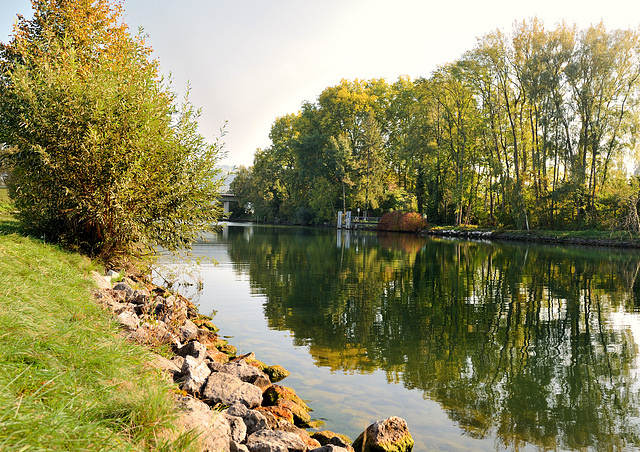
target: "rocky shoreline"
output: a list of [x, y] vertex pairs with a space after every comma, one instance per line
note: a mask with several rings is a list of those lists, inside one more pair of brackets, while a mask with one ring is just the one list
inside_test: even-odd
[[[96, 299], [113, 313], [128, 339], [150, 347], [169, 346], [174, 354], [171, 359], [155, 354], [153, 365], [159, 368], [168, 379], [178, 385], [174, 395], [179, 416], [178, 427], [184, 432], [191, 432], [201, 451], [248, 452], [317, 452], [366, 451], [407, 452], [413, 450], [413, 440], [404, 420], [395, 416], [373, 423], [351, 444], [348, 437], [326, 430], [317, 430], [321, 423], [313, 420], [310, 414], [311, 408], [290, 388], [276, 384], [290, 373], [278, 365], [267, 366], [256, 358], [253, 353], [237, 356], [237, 349], [218, 335], [218, 330], [209, 317], [199, 314], [195, 306], [185, 297], [171, 293], [163, 288], [110, 271], [105, 277], [95, 272], [91, 275], [97, 284]], [[313, 428], [318, 431], [308, 432], [305, 428]]]
[[611, 247], [622, 248], [640, 248], [640, 242], [634, 241], [614, 240], [606, 239], [586, 238], [542, 236], [529, 234], [525, 232], [518, 233], [512, 232], [488, 231], [466, 230], [455, 230], [429, 230], [423, 231], [423, 235], [442, 237], [461, 238], [475, 240], [492, 240], [535, 243], [546, 244], [571, 245]]

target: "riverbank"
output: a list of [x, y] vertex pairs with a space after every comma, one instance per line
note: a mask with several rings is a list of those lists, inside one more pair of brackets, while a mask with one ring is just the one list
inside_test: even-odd
[[[5, 288], [0, 317], [0, 358], [3, 407], [0, 411], [0, 449], [117, 450], [199, 450], [247, 451], [278, 450], [283, 440], [287, 451], [335, 451], [352, 450], [348, 439], [327, 431], [308, 432], [302, 428], [314, 425], [307, 406], [292, 389], [274, 384], [287, 372], [277, 366], [264, 366], [252, 354], [236, 357], [235, 348], [219, 337], [209, 319], [200, 315], [189, 301], [162, 288], [114, 274], [103, 278], [101, 269], [88, 259], [36, 240], [6, 232], [19, 227], [12, 218], [3, 218], [0, 227], [0, 280]], [[404, 450], [411, 450], [406, 440], [410, 438], [405, 421], [392, 417], [369, 426], [368, 438], [377, 436], [376, 430], [406, 429]], [[90, 273], [101, 288], [98, 292], [86, 276]], [[91, 292], [96, 293], [103, 310], [93, 299]]]
[[627, 248], [640, 248], [640, 236], [626, 231], [598, 231], [594, 230], [574, 231], [553, 231], [541, 230], [529, 231], [470, 228], [438, 226], [423, 231], [421, 235], [461, 238], [483, 240], [490, 240], [524, 242], [565, 245], [597, 246]]

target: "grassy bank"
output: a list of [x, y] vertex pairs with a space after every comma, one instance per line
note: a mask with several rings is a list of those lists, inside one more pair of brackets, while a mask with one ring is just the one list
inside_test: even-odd
[[90, 295], [92, 284], [86, 277], [93, 264], [86, 258], [7, 231], [17, 228], [16, 224], [0, 210], [0, 450], [176, 450], [176, 446], [164, 444], [173, 416], [168, 384], [161, 379], [158, 372], [145, 364], [149, 358], [148, 352], [127, 342], [118, 335], [118, 329], [108, 313], [94, 303]]

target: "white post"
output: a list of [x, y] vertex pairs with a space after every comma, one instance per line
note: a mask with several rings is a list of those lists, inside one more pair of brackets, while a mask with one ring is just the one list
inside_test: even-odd
[[346, 228], [349, 229], [351, 228], [351, 211], [347, 211], [346, 214]]
[[342, 218], [343, 214], [342, 211], [338, 211], [338, 217], [337, 224], [337, 228], [340, 229], [342, 228]]

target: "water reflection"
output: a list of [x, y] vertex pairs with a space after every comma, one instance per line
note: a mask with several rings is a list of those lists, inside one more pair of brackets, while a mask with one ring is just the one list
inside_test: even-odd
[[232, 262], [249, 274], [252, 290], [266, 297], [265, 311], [270, 328], [291, 331], [296, 345], [307, 345], [317, 365], [340, 371], [367, 373], [382, 368], [388, 380], [422, 392], [424, 397], [437, 401], [469, 437], [494, 439], [497, 447], [516, 449], [531, 444], [544, 449], [575, 449], [616, 450], [640, 445], [638, 420], [637, 349], [633, 329], [618, 320], [638, 321], [633, 313], [640, 299], [639, 264], [638, 254], [601, 250], [449, 241], [401, 235], [358, 234], [295, 229], [229, 228], [224, 239]]

